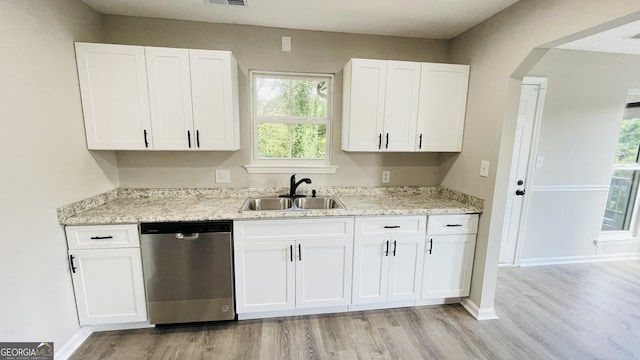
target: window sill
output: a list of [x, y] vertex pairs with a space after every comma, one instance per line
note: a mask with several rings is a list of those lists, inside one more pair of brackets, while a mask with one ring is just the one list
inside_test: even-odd
[[303, 165], [299, 166], [285, 165], [244, 165], [246, 172], [252, 174], [289, 174], [293, 173], [316, 174], [334, 174], [338, 168], [337, 166], [317, 165]]

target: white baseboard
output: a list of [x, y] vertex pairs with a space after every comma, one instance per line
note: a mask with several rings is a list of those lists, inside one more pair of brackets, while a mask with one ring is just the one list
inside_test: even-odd
[[494, 308], [483, 309], [479, 308], [477, 304], [468, 298], [466, 298], [461, 301], [461, 305], [475, 318], [478, 320], [486, 320], [499, 319], [495, 312]]
[[416, 300], [415, 306], [419, 306], [438, 305], [453, 304], [457, 304], [461, 302], [461, 298], [457, 297], [455, 298], [444, 298], [434, 299]]
[[68, 341], [55, 352], [54, 357], [57, 360], [67, 360], [84, 342], [93, 332], [89, 327], [81, 327]]
[[264, 318], [283, 317], [292, 316], [307, 315], [318, 314], [337, 313], [348, 312], [350, 307], [346, 306], [339, 306], [323, 308], [294, 309], [290, 310], [274, 311], [265, 312], [245, 313], [240, 313], [237, 315], [239, 320], [259, 319]]
[[597, 262], [612, 261], [635, 260], [640, 259], [640, 253], [631, 253], [629, 254], [620, 254], [598, 255], [580, 256], [564, 257], [542, 258], [520, 259], [519, 262], [519, 266], [523, 267], [534, 266], [578, 263]]
[[93, 332], [99, 332], [119, 330], [128, 330], [135, 329], [152, 328], [156, 326], [147, 321], [145, 322], [124, 323], [120, 324], [109, 324], [91, 325], [89, 326]]
[[410, 300], [408, 301], [403, 301], [382, 303], [364, 304], [354, 304], [349, 306], [349, 311], [364, 311], [368, 310], [389, 309], [396, 308], [411, 307], [415, 306], [415, 300]]

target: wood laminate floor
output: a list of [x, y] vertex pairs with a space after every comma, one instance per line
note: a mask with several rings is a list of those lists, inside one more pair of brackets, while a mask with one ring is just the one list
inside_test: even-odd
[[324, 315], [304, 316], [246, 321], [158, 327], [153, 329], [93, 333], [74, 354], [71, 359], [409, 359], [640, 359], [640, 261], [560, 265], [523, 268], [500, 268], [495, 307], [499, 320], [476, 321], [459, 304]]

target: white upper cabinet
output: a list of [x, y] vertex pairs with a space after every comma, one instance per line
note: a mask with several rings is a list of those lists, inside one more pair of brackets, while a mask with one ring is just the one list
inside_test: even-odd
[[135, 150], [239, 150], [239, 113], [237, 63], [230, 51], [203, 50], [77, 43], [76, 47], [87, 138], [90, 149]]
[[202, 150], [238, 150], [240, 146], [239, 135], [239, 108], [237, 62], [230, 51], [197, 50], [189, 50], [191, 73], [193, 108], [193, 120], [196, 137], [196, 146]]
[[417, 139], [416, 151], [431, 151], [458, 152], [462, 150], [462, 145], [469, 74], [469, 65], [462, 65], [427, 63], [422, 63], [421, 86], [416, 135]]
[[358, 59], [351, 59], [344, 69], [343, 110], [343, 126], [342, 149], [349, 151], [413, 151], [418, 108], [419, 85], [421, 68], [419, 63], [398, 61]]
[[144, 48], [135, 46], [81, 43], [76, 43], [77, 62], [88, 149], [116, 150], [120, 149], [137, 150], [147, 149], [152, 146], [151, 139], [151, 128]]
[[420, 63], [413, 62], [387, 61], [387, 75], [384, 118], [383, 143], [381, 147], [386, 151], [391, 151], [404, 152], [413, 151], [415, 146], [415, 135], [418, 112], [418, 101], [420, 89], [420, 76], [421, 68]]
[[189, 51], [185, 49], [145, 47], [148, 78], [149, 97], [151, 106], [151, 116], [153, 123], [154, 150], [187, 150], [193, 147], [193, 133], [191, 79], [189, 61]]
[[463, 65], [360, 59], [352, 59], [344, 66], [343, 101], [343, 116], [342, 149], [346, 151], [387, 151], [402, 152], [425, 151], [461, 151], [462, 137], [465, 113], [469, 66]]
[[343, 103], [343, 116], [342, 149], [349, 151], [379, 151], [382, 139], [383, 125], [385, 105], [386, 75], [387, 68], [386, 61], [361, 59], [351, 59], [344, 68]]

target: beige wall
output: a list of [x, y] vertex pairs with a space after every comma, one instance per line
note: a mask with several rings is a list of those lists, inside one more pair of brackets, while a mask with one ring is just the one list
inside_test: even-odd
[[[640, 3], [634, 0], [597, 1], [572, 0], [523, 0], [451, 41], [451, 61], [471, 64], [470, 84], [463, 151], [443, 180], [442, 185], [486, 199], [485, 211], [481, 217], [474, 266], [471, 299], [483, 311], [492, 311], [496, 285], [498, 256], [506, 196], [506, 187], [509, 173], [519, 95], [520, 81], [512, 79], [515, 70], [527, 72], [539, 58], [534, 56], [527, 58], [533, 49], [615, 19], [640, 11]], [[491, 164], [489, 178], [478, 177], [480, 160], [489, 160]], [[640, 17], [638, 13], [627, 20]]]
[[[391, 185], [435, 185], [441, 181], [441, 163], [455, 155], [429, 154], [401, 154], [347, 153], [340, 150], [342, 67], [352, 57], [441, 62], [448, 62], [449, 41], [360, 35], [233, 25], [115, 16], [103, 16], [106, 42], [139, 45], [232, 50], [239, 64], [241, 148], [238, 152], [207, 152], [203, 153], [171, 152], [156, 153], [140, 152], [118, 152], [121, 187], [219, 187], [214, 181], [216, 169], [230, 169], [233, 187], [287, 185], [289, 175], [248, 174], [242, 166], [251, 163], [251, 135], [249, 105], [248, 70], [268, 70], [335, 73], [334, 119], [332, 131], [334, 162], [340, 168], [336, 174], [310, 176], [316, 185], [380, 185], [382, 169], [391, 170]], [[281, 52], [281, 38], [284, 34], [292, 37], [292, 52]]]
[[100, 20], [98, 14], [76, 0], [37, 1], [31, 0], [2, 0], [0, 4], [0, 92], [2, 99], [0, 110], [0, 161], [2, 165], [0, 177], [0, 224], [4, 234], [0, 239], [0, 283], [2, 287], [0, 299], [0, 341], [54, 341], [58, 349], [79, 329], [68, 264], [64, 233], [57, 221], [56, 207], [117, 187], [117, 171], [114, 153], [90, 154], [86, 149], [73, 44], [74, 40], [99, 41]]
[[[533, 170], [528, 179], [530, 184], [529, 203], [522, 242], [521, 263], [588, 258], [596, 255], [595, 239], [599, 236], [604, 208], [607, 198], [613, 160], [617, 145], [619, 132], [629, 89], [640, 89], [640, 56], [611, 54], [555, 49], [549, 51], [529, 73], [533, 76], [543, 76], [549, 79], [539, 137], [537, 155], [544, 156], [544, 166]], [[637, 244], [631, 247], [621, 247], [613, 251], [637, 253], [640, 249]]]

